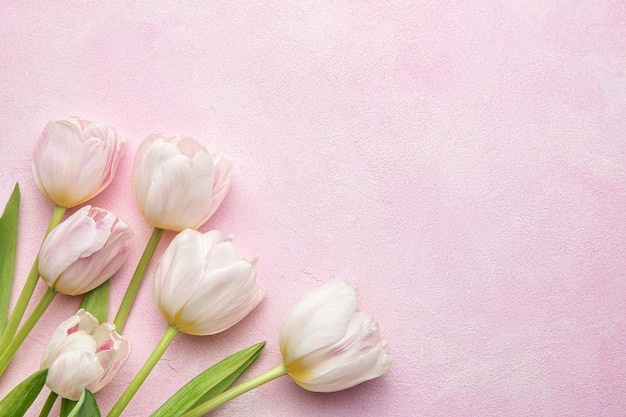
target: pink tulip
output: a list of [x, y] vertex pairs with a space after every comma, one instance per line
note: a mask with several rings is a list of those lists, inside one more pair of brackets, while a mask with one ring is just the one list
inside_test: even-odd
[[112, 276], [121, 266], [126, 259], [132, 235], [131, 229], [113, 214], [105, 210], [87, 205], [79, 210], [55, 228], [51, 232], [46, 238], [40, 250], [38, 266], [40, 275], [50, 287], [59, 292], [70, 295], [82, 294], [95, 288]]
[[156, 302], [161, 313], [169, 323], [185, 333], [197, 335], [208, 335], [222, 332], [240, 321], [260, 303], [265, 295], [265, 290], [256, 284], [255, 258], [252, 263], [240, 257], [232, 235], [223, 240], [220, 231], [211, 231], [204, 234], [187, 228], [174, 238], [164, 253], [156, 270], [154, 289]]
[[65, 207], [71, 207], [81, 204], [103, 191], [112, 181], [124, 151], [125, 144], [112, 127], [78, 118], [72, 117], [48, 122], [41, 134], [35, 148], [33, 162], [33, 174], [38, 187], [47, 198], [57, 205]]
[[140, 209], [149, 224], [165, 230], [180, 231], [187, 228], [196, 229], [208, 220], [221, 204], [230, 186], [232, 178], [232, 163], [218, 155], [210, 154], [207, 149], [192, 138], [187, 136], [165, 137], [159, 134], [153, 134], [144, 139], [136, 153], [132, 176], [133, 189]]
[[392, 364], [392, 359], [387, 353], [387, 344], [381, 338], [378, 325], [370, 315], [357, 310], [357, 298], [354, 288], [348, 283], [341, 281], [331, 281], [309, 292], [298, 304], [294, 306], [285, 319], [280, 331], [279, 342], [284, 364], [289, 374], [296, 383], [309, 391], [330, 392], [346, 389], [365, 381], [378, 377], [389, 370]]
[[76, 314], [59, 325], [52, 335], [51, 339], [44, 352], [41, 363], [41, 369], [48, 368], [46, 384], [61, 397], [76, 401], [80, 398], [82, 391], [86, 388], [95, 393], [112, 380], [116, 373], [124, 365], [130, 354], [131, 350], [130, 343], [115, 331], [115, 326], [110, 323], [99, 324], [96, 318], [81, 308]]

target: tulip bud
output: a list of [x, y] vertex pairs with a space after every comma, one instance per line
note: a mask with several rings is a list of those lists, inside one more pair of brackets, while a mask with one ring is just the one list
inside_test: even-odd
[[115, 331], [115, 326], [110, 323], [98, 324], [97, 319], [85, 310], [81, 309], [74, 315], [59, 325], [52, 335], [51, 339], [44, 352], [41, 363], [41, 369], [49, 368], [46, 383], [50, 389], [62, 397], [75, 401], [80, 398], [82, 391], [86, 388], [95, 393], [105, 386], [125, 363], [129, 356], [131, 351], [130, 343]]
[[365, 381], [378, 377], [388, 371], [392, 364], [392, 359], [387, 353], [387, 343], [381, 339], [378, 325], [371, 316], [357, 310], [357, 298], [354, 288], [348, 283], [341, 281], [332, 281], [310, 291], [298, 304], [294, 306], [285, 319], [280, 331], [279, 340], [283, 362], [289, 374], [295, 382], [306, 390], [318, 392], [331, 392], [346, 389]]
[[193, 138], [185, 136], [165, 137], [156, 133], [145, 138], [136, 153], [132, 175], [133, 189], [140, 209], [149, 224], [165, 230], [180, 231], [187, 228], [196, 229], [208, 220], [221, 204], [230, 186], [232, 178], [232, 163], [218, 155], [212, 155]]
[[223, 240], [220, 231], [211, 231], [204, 234], [187, 228], [174, 238], [164, 253], [156, 270], [154, 288], [155, 299], [161, 313], [169, 324], [176, 326], [181, 332], [197, 335], [208, 335], [218, 333], [227, 329], [241, 320], [261, 302], [266, 292], [256, 284], [255, 258], [251, 263], [239, 256], [232, 235]]
[[124, 142], [112, 127], [78, 118], [72, 117], [48, 122], [41, 134], [35, 148], [33, 162], [33, 175], [39, 189], [47, 198], [57, 205], [65, 207], [71, 207], [81, 204], [103, 191], [112, 181], [124, 151]]
[[44, 241], [39, 254], [38, 263], [39, 274], [46, 282], [48, 286], [63, 294], [74, 295], [82, 294], [95, 288], [111, 277], [121, 266], [126, 259], [132, 234], [131, 229], [113, 214], [105, 210], [87, 205], [80, 209], [51, 231]]

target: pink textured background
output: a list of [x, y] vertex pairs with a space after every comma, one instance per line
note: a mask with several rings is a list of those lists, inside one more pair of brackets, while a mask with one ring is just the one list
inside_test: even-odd
[[[358, 2], [343, 0], [315, 2], [136, 2], [117, 0], [106, 2], [0, 2], [0, 205], [5, 203], [16, 180], [21, 184], [23, 199], [17, 273], [19, 287], [29, 271], [52, 207], [37, 191], [29, 171], [33, 145], [47, 120], [74, 114], [112, 124], [128, 140], [128, 153], [112, 186], [92, 202], [117, 213], [135, 229], [133, 253], [112, 284], [112, 304], [115, 309], [150, 232], [136, 208], [129, 183], [133, 154], [141, 139], [152, 131], [191, 135], [235, 161], [235, 182], [220, 211], [203, 229], [218, 228], [237, 237], [244, 256], [260, 255], [258, 281], [269, 290], [267, 298], [253, 314], [228, 332], [212, 337], [178, 337], [128, 409], [127, 416], [146, 416], [186, 380], [227, 354], [263, 339], [269, 343], [249, 376], [278, 364], [277, 334], [283, 316], [306, 290], [332, 278], [354, 281], [364, 309], [377, 317], [396, 364], [386, 376], [347, 391], [326, 395], [307, 393], [286, 377], [231, 402], [215, 416], [504, 416], [625, 415], [626, 401], [626, 8], [622, 1]], [[151, 279], [147, 279], [124, 334], [134, 341], [134, 353], [119, 378], [97, 395], [106, 413], [166, 329], [152, 301]], [[0, 396], [36, 368], [54, 325], [75, 311], [78, 300], [60, 297], [29, 339], [0, 384]]]

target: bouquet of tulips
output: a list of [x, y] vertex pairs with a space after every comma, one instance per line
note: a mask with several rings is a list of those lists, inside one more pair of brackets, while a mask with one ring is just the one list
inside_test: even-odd
[[[0, 400], [0, 416], [24, 416], [45, 385], [51, 390], [39, 416], [49, 416], [57, 399], [61, 396], [60, 416], [101, 416], [95, 393], [114, 379], [131, 354], [131, 341], [121, 335], [147, 268], [165, 230], [176, 234], [159, 261], [154, 276], [154, 301], [169, 326], [153, 352], [107, 415], [120, 416], [178, 332], [208, 336], [227, 330], [245, 317], [263, 300], [267, 292], [256, 283], [256, 257], [250, 261], [240, 257], [234, 238], [214, 230], [204, 233], [197, 231], [218, 209], [230, 187], [233, 171], [231, 161], [212, 153], [190, 136], [149, 135], [140, 145], [133, 160], [132, 185], [139, 209], [153, 230], [113, 321], [108, 323], [109, 280], [126, 260], [132, 231], [118, 216], [104, 209], [85, 205], [63, 220], [67, 208], [80, 206], [110, 185], [125, 150], [124, 142], [112, 127], [73, 117], [47, 123], [34, 150], [33, 175], [38, 188], [54, 205], [49, 227], [13, 310], [8, 309], [14, 271], [20, 196], [17, 184], [0, 220], [0, 379], [15, 354], [58, 293], [82, 297], [80, 310], [58, 325], [42, 355], [41, 366]], [[307, 293], [288, 313], [277, 336], [283, 361], [273, 369], [237, 385], [236, 381], [261, 354], [265, 341], [230, 355], [191, 380], [155, 410], [146, 410], [146, 416], [203, 416], [227, 401], [276, 378], [287, 374], [302, 388], [323, 393], [342, 390], [384, 374], [393, 364], [373, 316], [358, 310], [355, 288], [345, 281], [331, 281]], [[47, 289], [28, 317], [24, 317], [40, 277]]]

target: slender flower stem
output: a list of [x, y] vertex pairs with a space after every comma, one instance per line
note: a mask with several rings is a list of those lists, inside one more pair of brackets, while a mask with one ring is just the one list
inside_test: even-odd
[[51, 391], [39, 415], [39, 417], [48, 417], [51, 410], [58, 397], [58, 393], [57, 395], [54, 391]]
[[[25, 312], [39, 278], [38, 267], [38, 256], [36, 256], [33, 265], [10, 317], [1, 341], [0, 342], [0, 352], [4, 352], [12, 340], [24, 315]], [[43, 239], [50, 233], [50, 231], [60, 223], [67, 208], [56, 205], [53, 212], [48, 228]]]
[[121, 333], [123, 329], [137, 294], [146, 270], [165, 230], [155, 227], [137, 266], [118, 311], [114, 321], [118, 333]]
[[15, 337], [0, 357], [0, 376], [4, 372], [10, 361], [18, 349], [24, 341], [32, 329], [41, 317], [54, 298], [58, 294], [53, 288], [48, 288], [40, 301], [31, 314], [17, 333]]
[[193, 409], [182, 415], [181, 417], [201, 417], [225, 403], [247, 392], [279, 377], [287, 374], [287, 369], [284, 364], [278, 366], [256, 377], [234, 387]]
[[137, 374], [120, 398], [109, 412], [108, 417], [116, 417], [120, 416], [122, 412], [131, 400], [140, 387], [161, 357], [179, 331], [175, 326], [170, 325], [146, 362]]

